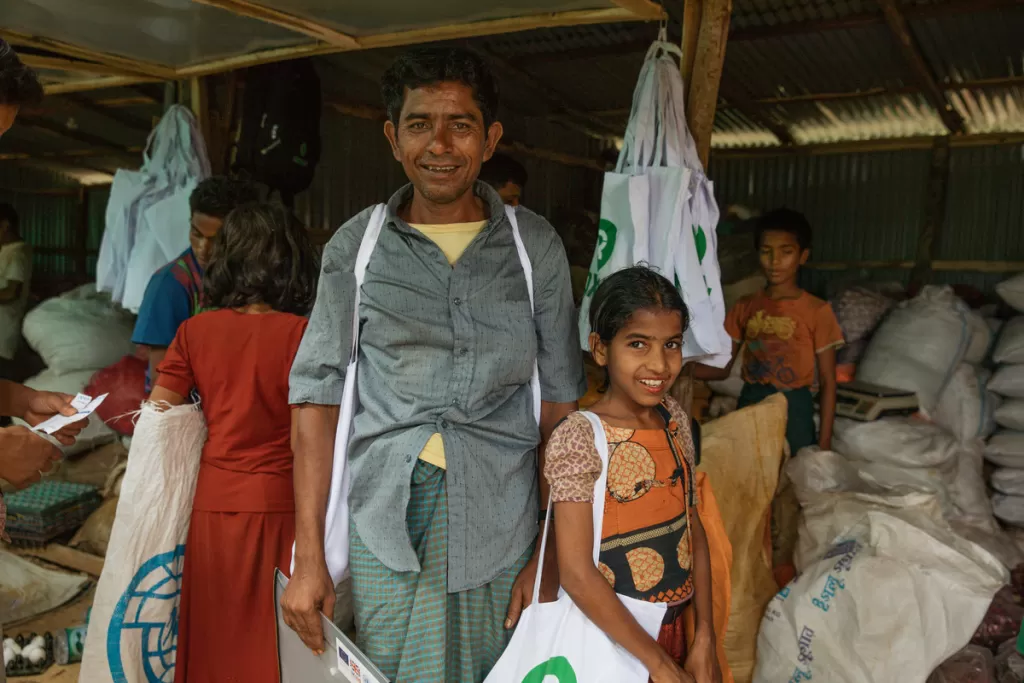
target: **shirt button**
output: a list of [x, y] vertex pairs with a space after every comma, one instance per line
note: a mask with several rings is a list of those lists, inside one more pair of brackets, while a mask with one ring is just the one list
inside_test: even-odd
[[407, 455], [405, 459], [406, 463], [411, 463], [413, 459], [411, 455]]
[[439, 423], [442, 429], [447, 429], [449, 428], [449, 424], [447, 420], [443, 420]]
[[467, 352], [467, 348], [463, 347], [458, 350], [458, 354], [461, 356], [465, 356]]
[[453, 301], [454, 305], [459, 306], [462, 304], [462, 299], [458, 297], [455, 297]]

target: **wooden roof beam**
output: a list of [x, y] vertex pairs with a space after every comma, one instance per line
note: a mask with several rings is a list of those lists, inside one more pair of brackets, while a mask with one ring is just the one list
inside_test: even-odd
[[44, 85], [44, 94], [49, 95], [58, 95], [119, 87], [124, 87], [137, 84], [157, 82], [165, 79], [141, 76], [137, 77], [133, 76], [109, 76], [93, 79], [78, 80], [61, 83]]
[[935, 109], [949, 132], [956, 134], [964, 132], [964, 121], [947, 100], [943, 91], [939, 86], [916, 41], [911, 33], [906, 19], [894, 0], [878, 0], [884, 14], [887, 25], [899, 44], [905, 60], [913, 73], [925, 96]]
[[152, 77], [168, 80], [175, 77], [175, 70], [169, 67], [123, 57], [89, 49], [54, 39], [30, 35], [6, 29], [0, 29], [0, 37], [15, 46], [22, 45], [44, 50], [75, 59], [94, 62], [115, 69], [119, 69], [122, 74]]
[[660, 4], [651, 0], [610, 0], [613, 4], [633, 14], [638, 18], [648, 20], [654, 20], [667, 19], [668, 17], [664, 7]]
[[99, 63], [37, 55], [19, 51], [18, 58], [26, 65], [34, 69], [44, 69], [78, 73], [113, 76], [128, 76], [133, 75], [120, 67], [115, 67]]
[[338, 31], [320, 23], [246, 0], [193, 0], [193, 2], [222, 9], [238, 16], [255, 19], [282, 27], [313, 38], [318, 41], [347, 50], [355, 50], [362, 49], [359, 41], [351, 35]]
[[[492, 20], [481, 21], [363, 36], [358, 39], [360, 49], [408, 46], [418, 44], [464, 39], [545, 28], [637, 21], [644, 19], [620, 7], [604, 9], [555, 12]], [[245, 68], [286, 59], [339, 53], [354, 49], [321, 43], [310, 44], [264, 50], [184, 67], [177, 71], [177, 78], [185, 78]]]

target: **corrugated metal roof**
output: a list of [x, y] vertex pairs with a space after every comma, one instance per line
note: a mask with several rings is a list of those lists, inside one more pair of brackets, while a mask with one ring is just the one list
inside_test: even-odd
[[733, 27], [742, 29], [757, 27], [774, 26], [809, 21], [841, 19], [853, 15], [881, 12], [875, 0], [734, 0], [732, 22]]

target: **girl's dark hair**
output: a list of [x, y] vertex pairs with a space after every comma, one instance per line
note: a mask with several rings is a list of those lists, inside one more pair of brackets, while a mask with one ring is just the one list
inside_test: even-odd
[[253, 304], [266, 303], [276, 311], [304, 315], [308, 314], [315, 298], [319, 266], [319, 259], [303, 225], [282, 205], [270, 203], [251, 203], [240, 206], [229, 213], [218, 236], [210, 266], [205, 273], [204, 286], [205, 304], [213, 308], [236, 308]]
[[616, 272], [603, 281], [597, 289], [591, 302], [589, 317], [592, 332], [596, 332], [603, 342], [609, 343], [624, 326], [635, 312], [642, 309], [660, 309], [678, 311], [682, 318], [682, 329], [686, 331], [689, 321], [688, 310], [680, 294], [669, 280], [647, 266], [637, 265]]

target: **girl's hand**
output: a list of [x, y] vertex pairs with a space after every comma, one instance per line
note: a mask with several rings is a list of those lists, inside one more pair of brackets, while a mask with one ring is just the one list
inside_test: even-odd
[[722, 677], [717, 656], [713, 635], [706, 630], [698, 630], [695, 637], [694, 643], [687, 656], [685, 666], [685, 670], [692, 676], [695, 683], [721, 683]]
[[651, 683], [696, 683], [694, 677], [666, 655], [660, 662], [659, 665], [649, 670]]

